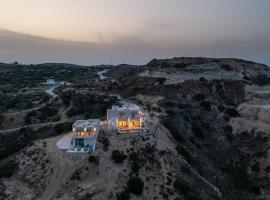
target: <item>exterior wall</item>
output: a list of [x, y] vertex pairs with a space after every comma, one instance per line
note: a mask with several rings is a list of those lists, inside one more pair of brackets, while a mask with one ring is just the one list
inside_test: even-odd
[[[120, 127], [118, 130], [117, 123], [120, 121], [128, 122], [128, 120], [131, 121], [135, 121], [134, 124], [138, 123], [138, 128], [142, 128], [141, 125], [141, 119], [142, 115], [139, 113], [140, 111], [139, 109], [137, 110], [121, 109], [121, 107], [117, 108], [109, 109], [107, 111], [107, 118], [108, 130], [111, 131], [117, 131], [122, 129]], [[122, 120], [119, 118], [119, 114], [121, 113], [124, 113], [124, 116]], [[137, 115], [135, 116], [133, 116], [134, 111], [135, 112], [137, 112]], [[127, 130], [127, 128], [123, 128], [122, 130]], [[132, 130], [131, 128], [130, 130]]]
[[108, 109], [107, 112], [107, 118], [108, 130], [111, 131], [116, 131], [118, 130], [116, 126], [112, 125], [114, 124], [118, 123], [117, 122], [118, 111], [110, 109]]
[[96, 130], [92, 137], [88, 136], [76, 136], [74, 135], [72, 139], [72, 146], [76, 147], [76, 139], [82, 139], [83, 141], [83, 148], [88, 148], [93, 151], [95, 150], [96, 143], [100, 129], [100, 127], [99, 122], [97, 125], [92, 128], [96, 128]]

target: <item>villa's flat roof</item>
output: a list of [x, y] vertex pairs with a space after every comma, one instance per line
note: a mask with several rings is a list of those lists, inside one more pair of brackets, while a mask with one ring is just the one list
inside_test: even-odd
[[100, 120], [98, 119], [90, 119], [88, 120], [77, 120], [77, 121], [73, 123], [72, 127], [77, 128], [83, 128], [81, 129], [86, 128], [92, 128], [99, 124]]
[[112, 106], [112, 110], [123, 111], [127, 110], [134, 111], [139, 111], [140, 110], [139, 106], [138, 106], [134, 104], [126, 104], [122, 106]]

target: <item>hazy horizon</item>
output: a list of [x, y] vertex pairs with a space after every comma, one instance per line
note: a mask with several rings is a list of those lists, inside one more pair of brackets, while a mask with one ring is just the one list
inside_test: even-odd
[[69, 0], [11, 0], [0, 3], [0, 62], [11, 62], [16, 61], [27, 64], [33, 63], [60, 62], [89, 65], [96, 64], [117, 64], [121, 63], [144, 64], [154, 58], [191, 57], [229, 57], [245, 59], [270, 65], [270, 27], [269, 23], [270, 15], [270, 1], [266, 0], [257, 1], [249, 0], [227, 1], [203, 0], [192, 1], [182, 0], [171, 0], [167, 1], [157, 0], [139, 1], [123, 0], [79, 0], [75, 1]]

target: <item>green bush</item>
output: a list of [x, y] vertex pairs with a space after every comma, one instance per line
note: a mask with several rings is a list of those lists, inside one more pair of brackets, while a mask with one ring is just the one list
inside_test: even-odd
[[103, 145], [103, 150], [106, 151], [108, 150], [110, 144], [110, 140], [107, 138], [102, 138], [101, 144], [102, 142]]
[[67, 123], [56, 124], [54, 127], [55, 132], [59, 134], [65, 132], [70, 131], [72, 127], [72, 123], [66, 122]]
[[224, 64], [220, 66], [222, 67], [221, 68], [227, 71], [232, 71], [234, 69], [228, 64]]
[[179, 144], [176, 146], [176, 148], [177, 152], [184, 157], [186, 161], [190, 163], [193, 162], [193, 159], [191, 155], [188, 150], [185, 149], [185, 147]]
[[130, 199], [130, 195], [128, 190], [126, 188], [125, 190], [121, 191], [123, 192], [117, 193], [116, 198], [117, 196], [117, 200], [129, 200]]
[[236, 117], [240, 116], [239, 112], [234, 108], [226, 108], [225, 110], [225, 114], [229, 115], [231, 117]]
[[129, 187], [127, 187], [130, 192], [136, 195], [141, 195], [143, 191], [144, 187], [144, 182], [138, 177], [133, 177], [129, 178], [127, 185]]
[[189, 64], [183, 63], [178, 63], [173, 66], [176, 68], [186, 68], [188, 65]]
[[195, 95], [194, 94], [193, 99], [197, 101], [201, 101], [205, 99], [205, 95], [203, 93], [199, 93]]
[[260, 170], [260, 163], [259, 162], [255, 162], [252, 166], [251, 164], [251, 170], [255, 172], [259, 172]]
[[180, 134], [178, 129], [174, 124], [172, 120], [166, 119], [167, 120], [163, 120], [163, 124], [165, 128], [166, 127], [172, 135], [175, 140], [179, 142], [183, 142], [183, 138]]
[[175, 190], [181, 194], [184, 194], [182, 195], [187, 196], [188, 194], [191, 190], [190, 185], [189, 187], [188, 183], [180, 181], [181, 180], [177, 180], [174, 182], [174, 186]]
[[233, 132], [233, 130], [232, 126], [228, 125], [224, 127], [224, 130], [226, 138], [230, 141], [232, 141], [234, 136], [233, 135], [232, 130]]
[[184, 199], [189, 200], [200, 200], [202, 199], [199, 193], [196, 191], [191, 187], [190, 187], [189, 183], [188, 183], [185, 181], [176, 180], [174, 183], [174, 187], [177, 192], [185, 197]]
[[203, 109], [207, 111], [211, 111], [211, 103], [207, 101], [202, 101], [200, 104], [200, 105]]
[[138, 173], [142, 166], [142, 160], [139, 158], [139, 154], [135, 152], [132, 152], [131, 155], [130, 153], [128, 158], [131, 163], [131, 169], [132, 173]]
[[17, 163], [15, 161], [11, 160], [6, 162], [1, 163], [0, 168], [0, 179], [3, 178], [7, 178], [12, 176], [16, 171], [18, 167]]
[[192, 125], [192, 130], [194, 134], [197, 138], [203, 139], [205, 137], [204, 133], [202, 129], [198, 124], [194, 123]]
[[217, 107], [219, 111], [219, 112], [223, 112], [225, 108], [223, 105], [218, 105], [218, 107]]
[[19, 151], [26, 146], [32, 143], [32, 131], [28, 129], [24, 128], [23, 128], [18, 131], [14, 132], [0, 136], [1, 145], [0, 146], [0, 160], [9, 156]]
[[205, 81], [207, 80], [203, 77], [200, 77], [199, 80], [201, 81]]
[[159, 79], [157, 80], [160, 85], [163, 85], [166, 80], [166, 78], [162, 77], [161, 78], [157, 78]]
[[123, 163], [123, 162], [127, 157], [124, 153], [118, 150], [114, 150], [112, 153], [111, 158], [117, 163]]
[[1, 113], [0, 116], [0, 128], [4, 120], [4, 117]]
[[111, 107], [112, 105], [117, 103], [117, 98], [115, 97], [98, 95], [88, 94], [74, 93], [76, 94], [73, 94], [71, 98], [70, 97], [72, 104], [72, 108], [67, 112], [68, 116], [73, 117], [73, 116], [82, 115], [86, 118], [100, 117], [100, 118], [104, 117], [105, 114], [107, 109]]
[[100, 158], [97, 156], [91, 155], [88, 157], [88, 161], [95, 164], [95, 165], [99, 165]]

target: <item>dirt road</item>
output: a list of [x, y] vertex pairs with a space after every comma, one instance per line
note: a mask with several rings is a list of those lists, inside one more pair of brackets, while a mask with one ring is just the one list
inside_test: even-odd
[[55, 166], [54, 170], [54, 174], [51, 180], [51, 182], [46, 188], [44, 192], [39, 199], [40, 200], [48, 200], [55, 199], [55, 198], [59, 191], [63, 188], [65, 183], [68, 181], [74, 170], [74, 165], [75, 163], [70, 160], [67, 156], [64, 156], [62, 152], [57, 148], [56, 143], [63, 135], [60, 136], [51, 138], [45, 140], [47, 145], [46, 148], [46, 153], [48, 154], [48, 158], [53, 162]]
[[68, 122], [68, 120], [63, 121], [51, 122], [50, 122], [38, 124], [33, 124], [19, 127], [15, 128], [9, 129], [0, 130], [0, 134], [11, 133], [9, 132], [17, 131], [23, 128], [38, 128], [50, 125], [54, 125], [59, 124], [66, 122]]

